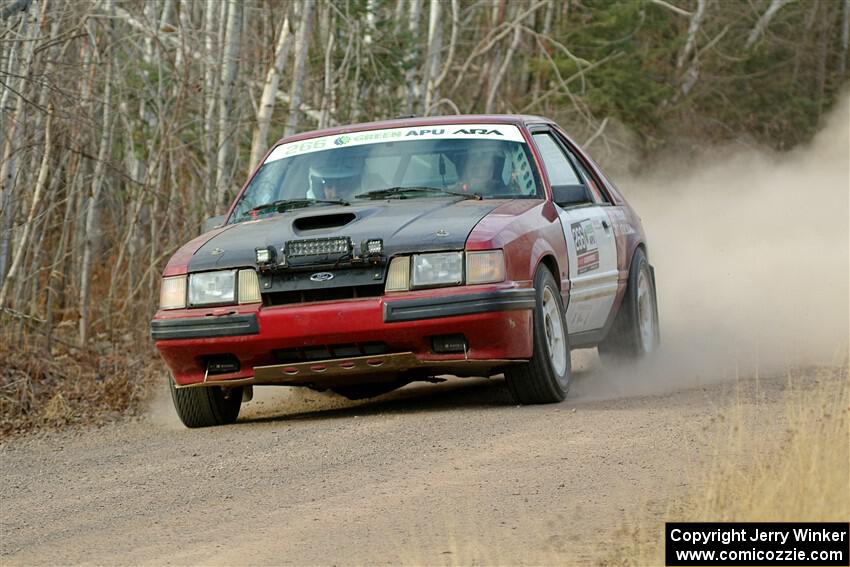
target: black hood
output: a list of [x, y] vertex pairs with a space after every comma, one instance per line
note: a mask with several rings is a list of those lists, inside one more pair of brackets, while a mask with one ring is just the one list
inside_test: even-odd
[[282, 213], [257, 220], [233, 224], [203, 245], [195, 254], [189, 264], [189, 272], [256, 266], [255, 249], [273, 246], [279, 250], [289, 240], [347, 236], [357, 248], [363, 240], [381, 238], [384, 242], [384, 254], [389, 257], [399, 253], [421, 252], [447, 250], [462, 250], [471, 231], [482, 218], [504, 202], [500, 200], [458, 200], [454, 198], [421, 198], [413, 199], [369, 202], [347, 206], [329, 206], [319, 205]]

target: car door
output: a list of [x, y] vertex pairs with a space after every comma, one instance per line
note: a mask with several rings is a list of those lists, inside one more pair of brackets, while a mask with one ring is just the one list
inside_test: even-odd
[[[586, 197], [561, 202], [563, 206], [556, 204], [568, 248], [570, 289], [566, 317], [569, 334], [575, 334], [600, 329], [605, 325], [616, 295], [618, 284], [617, 251], [615, 235], [606, 209], [610, 208], [600, 199], [598, 190], [576, 157], [570, 154], [568, 149], [555, 133], [548, 129], [533, 131], [533, 138], [553, 190], [559, 189], [560, 194], [582, 194]], [[565, 193], [560, 189], [569, 189]]]

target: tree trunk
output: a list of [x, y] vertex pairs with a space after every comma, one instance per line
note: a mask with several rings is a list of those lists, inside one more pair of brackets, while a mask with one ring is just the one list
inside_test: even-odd
[[429, 21], [427, 41], [427, 51], [423, 83], [426, 85], [426, 93], [422, 105], [422, 113], [427, 116], [430, 112], [431, 101], [439, 97], [436, 87], [436, 80], [439, 72], [440, 62], [440, 55], [442, 47], [442, 29], [441, 14], [442, 0], [431, 0], [430, 5]]
[[264, 84], [257, 115], [257, 125], [254, 132], [248, 166], [250, 172], [257, 164], [268, 146], [268, 136], [276, 99], [275, 95], [277, 91], [281, 74], [288, 55], [290, 43], [290, 28], [288, 13], [284, 18], [281, 26], [275, 50], [275, 56], [273, 64], [269, 67]]
[[778, 11], [785, 5], [794, 0], [772, 0], [764, 13], [759, 19], [751, 31], [748, 37], [745, 45], [745, 49], [751, 49], [765, 32], [771, 21]]
[[290, 94], [290, 110], [284, 134], [288, 136], [294, 134], [298, 129], [300, 121], [302, 92], [303, 93], [306, 63], [309, 47], [311, 20], [315, 5], [315, 0], [302, 0], [300, 21], [296, 37], [295, 56]]
[[691, 16], [689, 27], [687, 34], [685, 43], [678, 56], [676, 67], [677, 71], [681, 72], [694, 50], [696, 45], [697, 36], [701, 27], [704, 18], [707, 5], [707, 0], [697, 0], [697, 10]]
[[[675, 93], [677, 98], [680, 94], [687, 95], [693, 87], [698, 77], [699, 70], [698, 57], [691, 57], [695, 50], [696, 46], [697, 36], [702, 25], [706, 10], [708, 0], [698, 0], [697, 10], [692, 14], [687, 35], [685, 44], [680, 52], [676, 66], [680, 88], [679, 92]], [[690, 60], [688, 67], [685, 71], [685, 64]]]
[[91, 288], [92, 268], [99, 238], [99, 232], [97, 215], [98, 209], [98, 204], [104, 183], [105, 173], [105, 165], [110, 144], [112, 125], [111, 107], [112, 71], [112, 62], [108, 60], [105, 73], [104, 84], [101, 137], [88, 200], [86, 205], [85, 226], [85, 237], [80, 272], [81, 276], [79, 302], [80, 311], [79, 318], [79, 342], [81, 346], [85, 346], [88, 339], [88, 331]]
[[433, 87], [429, 93], [428, 101], [426, 105], [429, 114], [434, 107], [439, 106], [440, 100], [437, 96], [437, 90], [448, 75], [454, 58], [460, 24], [459, 20], [460, 14], [459, 0], [451, 0], [452, 18], [451, 30], [448, 54], [444, 63], [443, 68], [439, 75], [433, 82]]
[[848, 68], [847, 64], [848, 60], [848, 45], [850, 45], [850, 0], [844, 0], [842, 12], [841, 37], [841, 45], [839, 61], [839, 72], [842, 74], [846, 74]]
[[520, 25], [521, 22], [515, 22], [513, 38], [502, 63], [496, 75], [491, 84], [485, 106], [485, 113], [493, 113], [495, 109], [496, 98], [499, 88], [521, 39], [521, 35], [522, 31]]
[[[2, 164], [0, 164], [0, 219], [0, 286], [5, 279], [8, 268], [12, 237], [12, 228], [16, 206], [15, 189], [18, 175], [17, 166], [23, 135], [22, 123], [26, 108], [26, 100], [18, 93], [12, 119], [8, 124], [7, 131], [2, 133], [5, 141]], [[17, 45], [23, 50], [21, 70], [14, 74], [21, 75], [14, 90], [22, 94], [28, 85], [32, 71], [34, 50], [39, 34], [39, 13], [32, 7], [32, 15], [29, 9], [23, 14], [20, 28], [22, 40]], [[7, 98], [11, 89], [3, 88], [3, 99]], [[5, 112], [5, 104], [0, 111]]]
[[53, 111], [52, 106], [48, 110], [44, 134], [44, 151], [30, 206], [29, 212], [19, 240], [8, 272], [0, 290], [0, 308], [4, 305], [9, 290], [13, 284], [17, 275], [17, 271], [21, 263], [24, 252], [28, 249], [29, 240], [36, 214], [41, 203], [41, 199], [47, 180], [50, 163], [52, 117]]
[[[332, 60], [334, 52], [335, 34], [331, 29], [327, 35], [327, 44], [325, 49], [324, 66], [324, 85], [321, 102], [320, 110], [321, 114], [318, 125], [319, 129], [326, 128], [329, 124], [330, 116], [334, 109], [334, 94], [333, 89], [335, 78], [332, 66]], [[331, 23], [328, 28], [333, 28], [333, 26], [336, 22], [336, 17], [330, 19]]]
[[406, 55], [406, 63], [408, 68], [405, 74], [405, 84], [407, 84], [405, 106], [405, 112], [409, 115], [414, 113], [415, 105], [415, 101], [419, 99], [420, 93], [420, 87], [417, 81], [417, 62], [419, 55], [418, 40], [422, 6], [422, 0], [410, 0], [408, 23], [409, 41], [411, 42], [411, 46]]
[[230, 0], [228, 7], [226, 31], [224, 43], [223, 59], [218, 106], [219, 110], [218, 133], [218, 148], [216, 164], [216, 186], [217, 190], [216, 207], [225, 205], [232, 180], [232, 171], [235, 154], [233, 138], [234, 130], [234, 102], [241, 43], [242, 19], [242, 3], [238, 0]]

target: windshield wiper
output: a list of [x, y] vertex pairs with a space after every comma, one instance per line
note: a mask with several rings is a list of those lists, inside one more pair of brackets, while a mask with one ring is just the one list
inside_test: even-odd
[[245, 212], [242, 216], [246, 216], [258, 212], [269, 209], [273, 209], [280, 213], [291, 209], [308, 207], [317, 204], [331, 204], [347, 206], [351, 203], [343, 200], [326, 200], [302, 198], [300, 199], [287, 199], [279, 200], [259, 205]]
[[401, 187], [399, 186], [377, 190], [355, 195], [354, 198], [382, 199], [395, 197], [401, 199], [407, 198], [405, 194], [412, 193], [441, 193], [464, 198], [465, 199], [472, 199], [481, 200], [482, 196], [478, 193], [463, 193], [441, 188], [424, 186], [410, 187]]

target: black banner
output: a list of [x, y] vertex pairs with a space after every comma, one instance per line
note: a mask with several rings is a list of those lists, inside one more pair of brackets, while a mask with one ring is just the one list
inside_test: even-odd
[[667, 523], [665, 533], [665, 561], [667, 566], [766, 566], [770, 565], [791, 566], [849, 566], [850, 560], [850, 523]]

